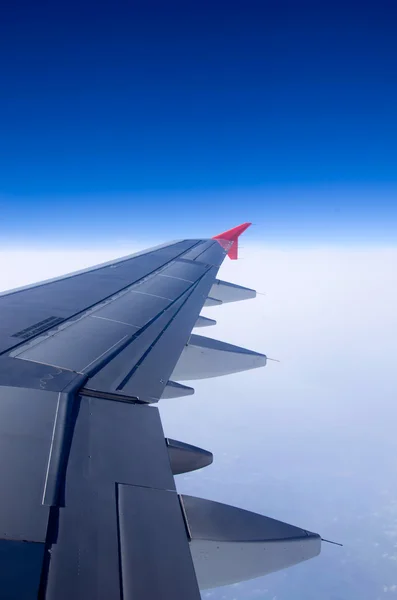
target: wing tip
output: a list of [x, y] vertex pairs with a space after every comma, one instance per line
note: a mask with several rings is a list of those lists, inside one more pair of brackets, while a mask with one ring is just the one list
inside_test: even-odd
[[230, 259], [234, 260], [238, 259], [238, 239], [240, 235], [246, 231], [252, 224], [251, 222], [245, 222], [235, 227], [225, 231], [213, 237], [212, 239], [217, 240], [224, 248], [228, 250], [227, 254]]

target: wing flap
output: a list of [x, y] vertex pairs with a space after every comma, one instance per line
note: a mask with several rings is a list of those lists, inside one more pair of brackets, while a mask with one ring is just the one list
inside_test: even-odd
[[41, 504], [45, 487], [47, 465], [51, 447], [53, 427], [56, 416], [58, 393], [14, 387], [2, 387], [0, 397], [0, 473], [2, 478], [1, 495], [0, 528], [2, 538], [33, 542], [45, 543], [50, 508]]
[[105, 319], [98, 320], [95, 316], [89, 316], [76, 322], [28, 348], [12, 354], [17, 358], [42, 363], [82, 373], [89, 372], [91, 366], [101, 360], [106, 360], [109, 353], [126, 340], [133, 337], [138, 328], [127, 324]]
[[[125, 395], [129, 395], [129, 381], [136, 370], [141, 367], [141, 363], [145, 356], [154, 349], [158, 339], [160, 338], [167, 325], [177, 313], [184, 300], [180, 299], [169, 305], [166, 310], [156, 317], [145, 327], [140, 330], [138, 334], [125, 342], [122, 347], [93, 368], [87, 386], [91, 389], [109, 392], [119, 392]], [[168, 379], [166, 376], [164, 383], [164, 387]], [[148, 384], [150, 387], [150, 380]]]
[[[200, 600], [199, 590], [192, 591], [196, 578], [188, 546], [178, 495], [167, 490], [151, 489], [134, 486], [118, 485], [118, 517], [120, 545], [120, 564], [122, 575], [123, 598], [128, 599], [182, 598], [192, 600]], [[172, 553], [168, 550], [172, 545]]]
[[142, 356], [142, 358], [124, 381], [118, 388], [124, 393], [130, 394], [146, 402], [157, 402], [162, 396], [164, 389], [187, 342], [203, 303], [214, 276], [213, 269], [210, 269], [191, 291], [179, 300], [177, 311], [167, 323], [157, 337], [156, 342], [147, 354]]
[[172, 277], [165, 275], [166, 271], [163, 271], [134, 286], [134, 292], [140, 294], [151, 295], [169, 300], [173, 300], [187, 291], [192, 286], [192, 282]]
[[93, 315], [98, 318], [109, 319], [115, 321], [119, 321], [136, 327], [140, 329], [148, 323], [169, 306], [171, 302], [170, 300], [153, 295], [141, 294], [135, 292], [134, 288], [131, 289], [116, 300], [108, 303], [104, 306], [97, 309]]

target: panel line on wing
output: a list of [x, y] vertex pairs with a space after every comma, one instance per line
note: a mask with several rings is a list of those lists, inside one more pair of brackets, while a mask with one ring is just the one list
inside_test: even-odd
[[[60, 326], [67, 326], [72, 322], [84, 317], [90, 312], [94, 312], [99, 306], [102, 306], [108, 302], [112, 302], [117, 296], [124, 293], [128, 293], [133, 286], [144, 281], [173, 263], [202, 242], [198, 242], [189, 248], [184, 250], [161, 265], [118, 290], [118, 291], [105, 297], [81, 310], [78, 311], [63, 320]], [[49, 284], [64, 280], [71, 279], [75, 276], [88, 272], [98, 270], [91, 266], [90, 268], [64, 276], [54, 278], [40, 283], [39, 285], [35, 284], [26, 286], [12, 290], [0, 294], [0, 296], [15, 294], [37, 287], [42, 287]], [[19, 343], [14, 344], [0, 351], [0, 355], [9, 352], [10, 350], [15, 351], [21, 348], [24, 348], [26, 344], [36, 341], [37, 337], [33, 335], [30, 339], [23, 340]], [[55, 330], [53, 325], [49, 324], [49, 328], [41, 333], [47, 335], [59, 331], [58, 326]], [[131, 256], [120, 262], [120, 264], [134, 259]], [[172, 302], [172, 299], [159, 296], [158, 297]], [[146, 253], [151, 254], [158, 250]], [[134, 292], [137, 293], [144, 293], [142, 292]]]
[[[160, 311], [134, 334], [131, 336], [125, 336], [129, 339], [122, 344], [121, 348], [118, 348], [116, 354], [123, 351], [127, 346], [135, 340], [139, 339], [140, 336], [158, 319], [177, 302], [181, 299], [180, 298], [189, 290], [187, 290], [170, 302], [170, 304]], [[94, 369], [89, 375], [91, 379], [98, 371], [99, 371], [107, 365], [115, 356], [112, 354], [104, 365], [100, 365], [99, 369]]]
[[21, 360], [26, 361], [37, 364], [60, 369], [73, 373], [83, 375], [85, 374], [67, 367], [62, 366], [51, 363], [41, 361], [30, 358], [20, 357], [21, 356], [16, 356], [12, 358], [14, 358], [17, 360]]
[[[48, 364], [52, 366], [62, 367], [76, 373], [86, 373], [91, 377], [103, 368], [128, 346], [136, 340], [159, 318], [177, 302], [183, 301], [183, 306], [197, 285], [211, 268], [207, 267], [200, 275], [195, 282], [187, 281], [183, 291], [174, 299], [134, 289], [135, 283], [112, 296], [113, 301], [130, 292], [162, 300], [168, 304], [164, 308], [152, 316], [142, 327], [126, 322], [122, 319], [118, 320], [110, 317], [103, 317], [99, 314], [93, 314], [112, 301], [108, 299], [93, 307], [75, 319], [69, 320], [60, 325], [58, 329], [27, 343], [28, 348], [24, 345], [25, 349], [18, 348], [18, 358], [41, 364]], [[96, 322], [126, 328], [127, 325], [132, 334], [125, 331], [120, 331], [119, 336], [109, 336], [107, 341], [105, 334], [104, 342], [108, 341], [108, 346], [103, 343], [93, 348], [91, 352], [82, 355], [81, 359], [73, 358], [74, 354], [69, 352], [69, 358], [51, 354], [51, 345], [46, 352], [45, 347], [49, 339], [60, 336], [58, 340], [62, 340], [63, 330], [74, 325], [79, 327], [78, 323], [90, 316], [101, 320]], [[159, 337], [153, 343], [153, 337], [148, 348], [145, 342], [132, 364], [138, 364], [146, 357], [146, 352], [153, 348]], [[167, 327], [171, 324], [181, 307], [174, 309], [169, 316]], [[39, 356], [35, 356], [35, 351], [31, 353], [31, 347], [44, 343], [44, 348], [38, 352]], [[87, 319], [87, 325], [82, 330], [87, 337], [92, 329], [88, 324], [89, 322], [94, 323], [93, 319]], [[91, 339], [74, 336], [78, 342]], [[161, 328], [160, 337], [165, 330]], [[147, 278], [155, 280], [156, 276]], [[132, 376], [135, 370], [128, 375]], [[41, 356], [42, 360], [36, 360]], [[171, 315], [176, 311], [174, 317]]]
[[135, 290], [131, 290], [131, 293], [135, 293], [145, 295], [154, 297], [170, 301], [173, 301], [173, 299], [162, 296], [145, 292], [143, 292]]
[[190, 283], [194, 283], [194, 281], [183, 278], [170, 275], [165, 275], [161, 273], [159, 273], [159, 276], [169, 278], [178, 280], [183, 281]]
[[93, 360], [81, 369], [83, 372], [90, 366], [96, 362], [110, 351], [126, 338], [130, 336], [124, 335], [123, 337], [118, 340], [118, 341], [108, 348]]
[[[173, 316], [166, 325], [156, 337], [150, 346], [143, 354], [128, 374], [124, 378], [117, 387], [117, 390], [121, 390], [128, 382], [132, 377], [137, 369], [149, 353], [171, 324], [175, 319], [179, 313], [196, 289], [197, 289], [198, 285], [211, 269], [207, 269], [195, 283], [183, 293], [187, 295], [179, 308]], [[183, 295], [183, 294], [177, 299], [179, 300]]]
[[206, 248], [202, 250], [203, 251], [198, 254], [197, 255], [194, 260], [195, 260], [196, 263], [198, 258], [199, 260], [199, 257], [210, 249], [215, 245], [213, 244], [210, 245]]
[[131, 327], [136, 329], [139, 330], [139, 327], [136, 326], [126, 322], [118, 320], [100, 316], [94, 315], [89, 315], [89, 318], [94, 318], [108, 321], [117, 323]]
[[206, 264], [204, 263], [200, 263], [202, 262], [191, 259], [184, 258], [183, 256], [180, 256], [175, 259], [175, 263], [182, 263], [194, 265], [198, 263], [202, 264]]
[[147, 350], [145, 351], [129, 373], [128, 373], [117, 387], [117, 390], [123, 389], [128, 382], [134, 374], [140, 365], [156, 344], [173, 321], [187, 301], [190, 298], [191, 294], [197, 286], [196, 284], [191, 292], [187, 296], [187, 297], [174, 315], [156, 337], [151, 344]]
[[[177, 296], [174, 300], [164, 299], [169, 300], [170, 304], [161, 310], [132, 336], [128, 336], [128, 340], [124, 341], [120, 348], [117, 348], [116, 352], [107, 357], [106, 363], [102, 365], [98, 368], [96, 367], [88, 374], [90, 378], [94, 377], [96, 373], [106, 366], [114, 357], [118, 353], [123, 351], [129, 344], [136, 340], [158, 319], [177, 302], [193, 288], [197, 287], [198, 283], [204, 278], [211, 269], [209, 266], [204, 273], [199, 278], [196, 283], [194, 283], [183, 292]], [[139, 293], [151, 296], [152, 295], [144, 292], [137, 292]], [[129, 376], [132, 376], [136, 369], [130, 372]], [[152, 342], [151, 347], [153, 347], [154, 342]]]

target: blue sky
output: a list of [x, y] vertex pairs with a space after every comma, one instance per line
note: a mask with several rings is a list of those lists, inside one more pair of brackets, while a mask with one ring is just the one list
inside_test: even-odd
[[256, 240], [340, 243], [395, 243], [397, 219], [397, 43], [395, 33], [397, 7], [393, 1], [359, 3], [317, 2], [136, 2], [128, 4], [8, 4], [0, 24], [1, 79], [0, 116], [0, 233], [3, 243], [18, 242], [73, 244], [85, 242], [97, 245], [119, 239], [164, 239], [182, 236], [210, 235], [248, 219], [258, 224], [253, 236]]

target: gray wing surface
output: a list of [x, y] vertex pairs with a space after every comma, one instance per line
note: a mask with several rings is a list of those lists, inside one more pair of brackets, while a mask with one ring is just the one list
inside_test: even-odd
[[[214, 240], [182, 240], [59, 278], [0, 295], [0, 551], [0, 584], [3, 598], [98, 599], [200, 599], [199, 588], [230, 582], [234, 558], [222, 519], [222, 505], [218, 505], [215, 518], [210, 517], [212, 508], [176, 494], [174, 475], [211, 464], [212, 453], [178, 441], [165, 439], [157, 407], [151, 405], [167, 398], [192, 394], [194, 389], [178, 381], [219, 375], [264, 365], [266, 356], [193, 334], [193, 328], [215, 324], [199, 315], [209, 296], [222, 303], [255, 295], [255, 291], [216, 280], [217, 272], [230, 246]], [[277, 560], [277, 569], [317, 554], [319, 537], [294, 527], [289, 531], [295, 554]], [[215, 552], [210, 571], [203, 570], [203, 554], [216, 544], [221, 530], [222, 552], [220, 569]], [[268, 565], [261, 570], [258, 554], [254, 568], [238, 570], [240, 580], [270, 571]], [[260, 548], [261, 540], [254, 539], [249, 547], [250, 562]], [[262, 537], [267, 548], [278, 539], [273, 525], [272, 538]], [[289, 539], [283, 523], [282, 543]], [[296, 551], [297, 538], [302, 546], [300, 554]], [[199, 537], [203, 526], [206, 532], [204, 541]], [[308, 535], [312, 545], [303, 546]]]

